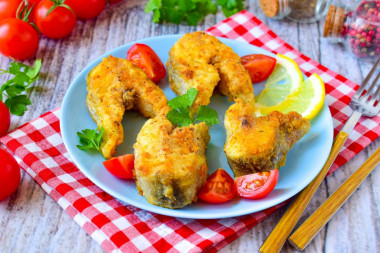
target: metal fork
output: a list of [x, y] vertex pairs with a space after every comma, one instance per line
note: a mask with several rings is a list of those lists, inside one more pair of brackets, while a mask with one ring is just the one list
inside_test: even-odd
[[362, 115], [370, 117], [376, 116], [380, 110], [380, 103], [375, 101], [379, 99], [380, 85], [376, 88], [376, 84], [380, 77], [380, 72], [375, 78], [366, 92], [364, 92], [365, 89], [380, 62], [380, 58], [379, 58], [352, 99], [350, 105], [354, 111], [353, 112], [335, 139], [328, 158], [323, 168], [314, 180], [302, 191], [298, 195], [293, 201], [280, 220], [261, 247], [259, 251], [263, 253], [274, 252], [279, 252], [296, 224], [308, 204], [322, 181], [325, 177], [328, 171], [351, 132]]

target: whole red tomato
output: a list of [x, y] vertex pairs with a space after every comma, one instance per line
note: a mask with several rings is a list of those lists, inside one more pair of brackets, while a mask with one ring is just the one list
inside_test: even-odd
[[6, 134], [9, 128], [10, 124], [10, 122], [11, 118], [10, 113], [6, 105], [0, 100], [0, 120], [1, 118], [0, 125], [0, 137]]
[[0, 186], [1, 184], [0, 191], [0, 200], [2, 200], [8, 197], [14, 192], [16, 191], [19, 185], [20, 181], [21, 175], [18, 163], [16, 161], [13, 156], [6, 151], [4, 149], [0, 148]]
[[17, 60], [21, 60], [26, 59], [34, 55], [38, 48], [39, 38], [38, 33], [35, 28], [26, 22], [19, 19], [13, 18], [9, 18], [0, 22], [0, 53], [7, 57], [16, 59]]
[[0, 21], [1, 21], [8, 18], [16, 18], [16, 13], [19, 6], [22, 0], [0, 0]]
[[71, 8], [74, 12], [78, 18], [85, 19], [91, 19], [99, 15], [105, 7], [106, 4], [106, 0], [65, 0], [65, 4], [71, 7]]
[[[49, 10], [55, 5], [51, 0], [42, 0], [37, 6], [35, 12], [34, 20], [37, 26], [41, 32], [43, 34], [47, 37], [55, 39], [62, 38], [70, 34], [74, 28], [76, 24], [76, 18], [74, 14], [73, 14], [71, 10], [63, 6], [58, 6], [55, 8], [48, 14]], [[55, 3], [59, 0], [54, 0]]]

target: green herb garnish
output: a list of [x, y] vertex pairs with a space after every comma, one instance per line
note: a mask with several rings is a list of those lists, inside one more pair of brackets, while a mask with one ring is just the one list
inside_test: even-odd
[[171, 124], [177, 125], [180, 127], [188, 126], [195, 123], [204, 121], [208, 126], [211, 126], [219, 123], [218, 119], [218, 115], [216, 111], [204, 105], [200, 106], [196, 114], [193, 113], [191, 108], [194, 101], [197, 95], [198, 90], [194, 88], [190, 88], [186, 94], [177, 97], [169, 101], [168, 104], [171, 109], [166, 115], [168, 119], [173, 123]]
[[32, 67], [26, 65], [16, 61], [10, 63], [9, 69], [7, 70], [0, 69], [0, 74], [9, 74], [13, 75], [13, 78], [9, 79], [6, 83], [2, 84], [0, 90], [0, 100], [3, 101], [8, 108], [11, 114], [19, 116], [23, 115], [27, 109], [27, 106], [31, 104], [30, 100], [24, 93], [29, 87], [29, 86], [39, 78], [39, 73], [41, 66], [41, 60], [37, 59]]
[[240, 11], [244, 8], [244, 0], [151, 0], [146, 4], [145, 11], [147, 13], [153, 12], [153, 23], [160, 23], [164, 21], [170, 22], [175, 24], [179, 24], [183, 21], [186, 21], [188, 25], [194, 26], [206, 16], [209, 14], [214, 14], [218, 11], [218, 5], [222, 10], [225, 16], [230, 16]]
[[104, 133], [104, 128], [102, 127], [100, 131], [100, 132], [96, 129], [85, 129], [81, 131], [83, 132], [76, 132], [79, 137], [79, 141], [81, 145], [77, 145], [77, 149], [78, 148], [82, 150], [87, 151], [87, 150], [92, 151], [96, 150], [100, 152], [100, 144], [102, 140], [102, 137]]

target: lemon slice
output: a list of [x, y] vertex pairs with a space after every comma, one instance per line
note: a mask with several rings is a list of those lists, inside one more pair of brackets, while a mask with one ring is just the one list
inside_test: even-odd
[[301, 85], [303, 81], [303, 76], [296, 62], [289, 58], [281, 54], [277, 54], [276, 59], [276, 64], [274, 70], [266, 81], [265, 88], [256, 99], [256, 103], [266, 106], [273, 106], [278, 104], [285, 100], [287, 96], [291, 94], [297, 90]]
[[305, 118], [310, 120], [316, 116], [323, 106], [324, 102], [325, 95], [325, 91], [324, 84], [322, 80], [317, 74], [312, 74], [308, 79], [304, 81], [300, 88], [296, 91], [287, 96], [285, 100], [281, 103], [274, 106], [265, 106], [261, 104], [256, 104], [257, 108], [261, 114], [266, 115], [273, 111], [279, 111], [285, 114], [290, 112], [295, 111], [299, 113]]

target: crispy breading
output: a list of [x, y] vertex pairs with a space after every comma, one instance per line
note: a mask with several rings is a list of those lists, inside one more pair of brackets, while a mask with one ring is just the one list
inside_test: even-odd
[[137, 110], [145, 117], [152, 117], [159, 115], [166, 114], [169, 110], [167, 103], [167, 99], [163, 91], [149, 79], [143, 71], [127, 60], [110, 56], [103, 59], [87, 76], [87, 89], [88, 93], [86, 102], [89, 112], [99, 128], [103, 127], [105, 129], [100, 149], [104, 157], [107, 159], [111, 158], [116, 152], [116, 147], [122, 143], [124, 138], [124, 131], [121, 123], [125, 111], [133, 109]]
[[229, 97], [230, 100], [235, 100], [238, 96], [246, 101], [254, 101], [253, 89], [250, 77], [248, 73], [240, 62], [240, 58], [232, 49], [221, 42], [215, 37], [202, 32], [189, 33], [180, 38], [170, 50], [167, 65], [169, 80], [172, 90], [178, 95], [183, 95], [191, 88], [195, 88], [199, 91], [193, 106], [195, 111], [201, 105], [208, 105], [212, 95], [216, 86], [221, 93]]
[[256, 117], [254, 105], [245, 103], [239, 99], [227, 110], [224, 122], [227, 134], [224, 150], [228, 159], [228, 162], [234, 173], [235, 177], [258, 172], [268, 171], [272, 169], [278, 169], [285, 164], [287, 154], [293, 145], [301, 139], [310, 130], [310, 122], [302, 117], [301, 115], [295, 112], [291, 112], [285, 115], [277, 111], [273, 112], [266, 116]]
[[135, 169], [136, 181], [139, 192], [152, 204], [168, 208], [180, 208], [190, 204], [197, 199], [197, 192], [207, 179], [208, 169], [205, 153], [207, 145], [210, 139], [208, 131], [208, 127], [204, 122], [186, 127], [174, 128], [170, 121], [165, 117], [156, 117], [147, 121], [142, 128], [137, 137], [137, 141], [134, 146], [135, 152]]

